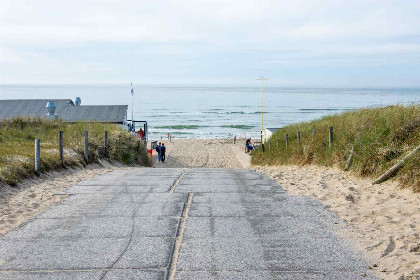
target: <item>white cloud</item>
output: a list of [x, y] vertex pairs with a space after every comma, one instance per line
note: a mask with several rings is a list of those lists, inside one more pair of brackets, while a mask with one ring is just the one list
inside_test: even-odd
[[21, 65], [24, 64], [25, 61], [23, 57], [18, 53], [1, 48], [0, 49], [0, 64], [7, 63], [13, 63]]
[[[383, 65], [385, 56], [395, 63], [404, 63], [411, 57], [418, 60], [420, 29], [420, 1], [375, 1], [313, 0], [297, 1], [263, 0], [213, 1], [208, 0], [154, 1], [128, 1], [0, 0], [0, 57], [3, 68], [9, 64], [20, 65], [35, 69], [34, 65], [41, 63], [38, 71], [50, 73], [46, 66], [69, 69], [69, 79], [77, 79], [77, 73], [93, 80], [100, 79], [101, 73], [123, 68], [126, 61], [110, 60], [110, 56], [129, 57], [145, 67], [153, 68], [160, 64], [160, 69], [173, 69], [175, 61], [190, 61], [191, 72], [206, 69], [212, 69], [212, 61], [232, 61], [227, 56], [237, 56], [234, 60], [261, 68], [270, 65], [284, 64], [303, 67], [315, 64], [324, 65]], [[94, 47], [104, 52], [102, 57], [91, 55]], [[98, 71], [89, 73], [88, 68], [98, 69]], [[161, 57], [173, 57], [165, 60]], [[8, 78], [14, 74], [8, 73]]]

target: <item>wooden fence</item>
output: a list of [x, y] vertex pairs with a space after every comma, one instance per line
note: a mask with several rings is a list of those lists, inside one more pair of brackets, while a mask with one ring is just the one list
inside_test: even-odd
[[[35, 166], [34, 164], [36, 174], [39, 175], [40, 173], [41, 151], [41, 141], [38, 137], [35, 140]], [[58, 150], [59, 158], [63, 165], [64, 165], [64, 133], [63, 131], [59, 131], [58, 144]], [[88, 130], [85, 130], [84, 133], [84, 154], [83, 152], [85, 162], [88, 163], [89, 161], [89, 152], [88, 154], [89, 148], [88, 150], [89, 142], [89, 134]], [[105, 158], [107, 158], [109, 153], [108, 131], [104, 131], [104, 154]], [[119, 138], [120, 140], [120, 136], [119, 134]]]
[[[333, 127], [331, 126], [330, 125], [328, 135], [329, 143], [329, 147], [332, 147], [334, 140]], [[285, 148], [288, 148], [289, 146], [289, 135], [287, 134], [285, 134]], [[301, 133], [299, 130], [296, 135], [298, 144], [301, 144], [302, 136], [301, 138]], [[278, 137], [276, 140], [277, 147], [281, 146], [280, 145], [280, 140]], [[316, 132], [315, 128], [314, 130], [313, 128], [312, 135], [312, 139], [314, 139]], [[268, 142], [269, 150], [271, 150], [272, 146], [272, 142], [270, 141]], [[263, 151], [265, 151], [264, 147], [264, 143], [263, 146]]]

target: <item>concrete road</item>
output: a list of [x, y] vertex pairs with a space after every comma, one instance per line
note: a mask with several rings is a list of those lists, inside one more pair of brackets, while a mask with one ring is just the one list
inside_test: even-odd
[[78, 184], [57, 195], [70, 195], [67, 199], [43, 212], [17, 229], [0, 238], [0, 279], [375, 279], [367, 270], [368, 265], [347, 243], [336, 236], [335, 229], [341, 221], [318, 202], [310, 198], [286, 195], [274, 181], [251, 170], [201, 169], [161, 169], [131, 168], [114, 172]]

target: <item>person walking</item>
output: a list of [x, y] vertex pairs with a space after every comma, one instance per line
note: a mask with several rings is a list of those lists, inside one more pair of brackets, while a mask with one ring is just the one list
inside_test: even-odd
[[166, 151], [166, 147], [165, 147], [164, 143], [162, 143], [161, 150], [161, 161], [164, 162], [165, 162], [166, 157], [165, 155]]
[[156, 150], [158, 154], [158, 159], [160, 163], [161, 161], [161, 142], [158, 142], [160, 143], [156, 146]]

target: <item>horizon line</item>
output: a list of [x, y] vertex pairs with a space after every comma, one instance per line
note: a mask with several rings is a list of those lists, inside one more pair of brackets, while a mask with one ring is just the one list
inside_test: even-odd
[[[363, 85], [355, 86], [343, 86], [333, 85], [329, 86], [327, 85], [323, 86], [317, 85], [306, 85], [302, 86], [294, 85], [288, 85], [273, 83], [267, 83], [264, 88], [276, 87], [277, 88], [302, 88], [337, 89], [420, 89], [420, 85], [418, 86], [383, 86], [377, 85], [361, 86]], [[133, 82], [133, 87], [144, 86], [192, 86], [203, 86], [236, 87], [260, 87], [259, 83], [254, 85], [251, 83], [224, 83], [220, 82], [186, 83], [139, 83]], [[95, 82], [87, 83], [27, 83], [8, 83], [0, 82], [0, 86], [124, 86], [131, 87], [131, 82], [123, 83], [125, 82], [99, 83]]]

